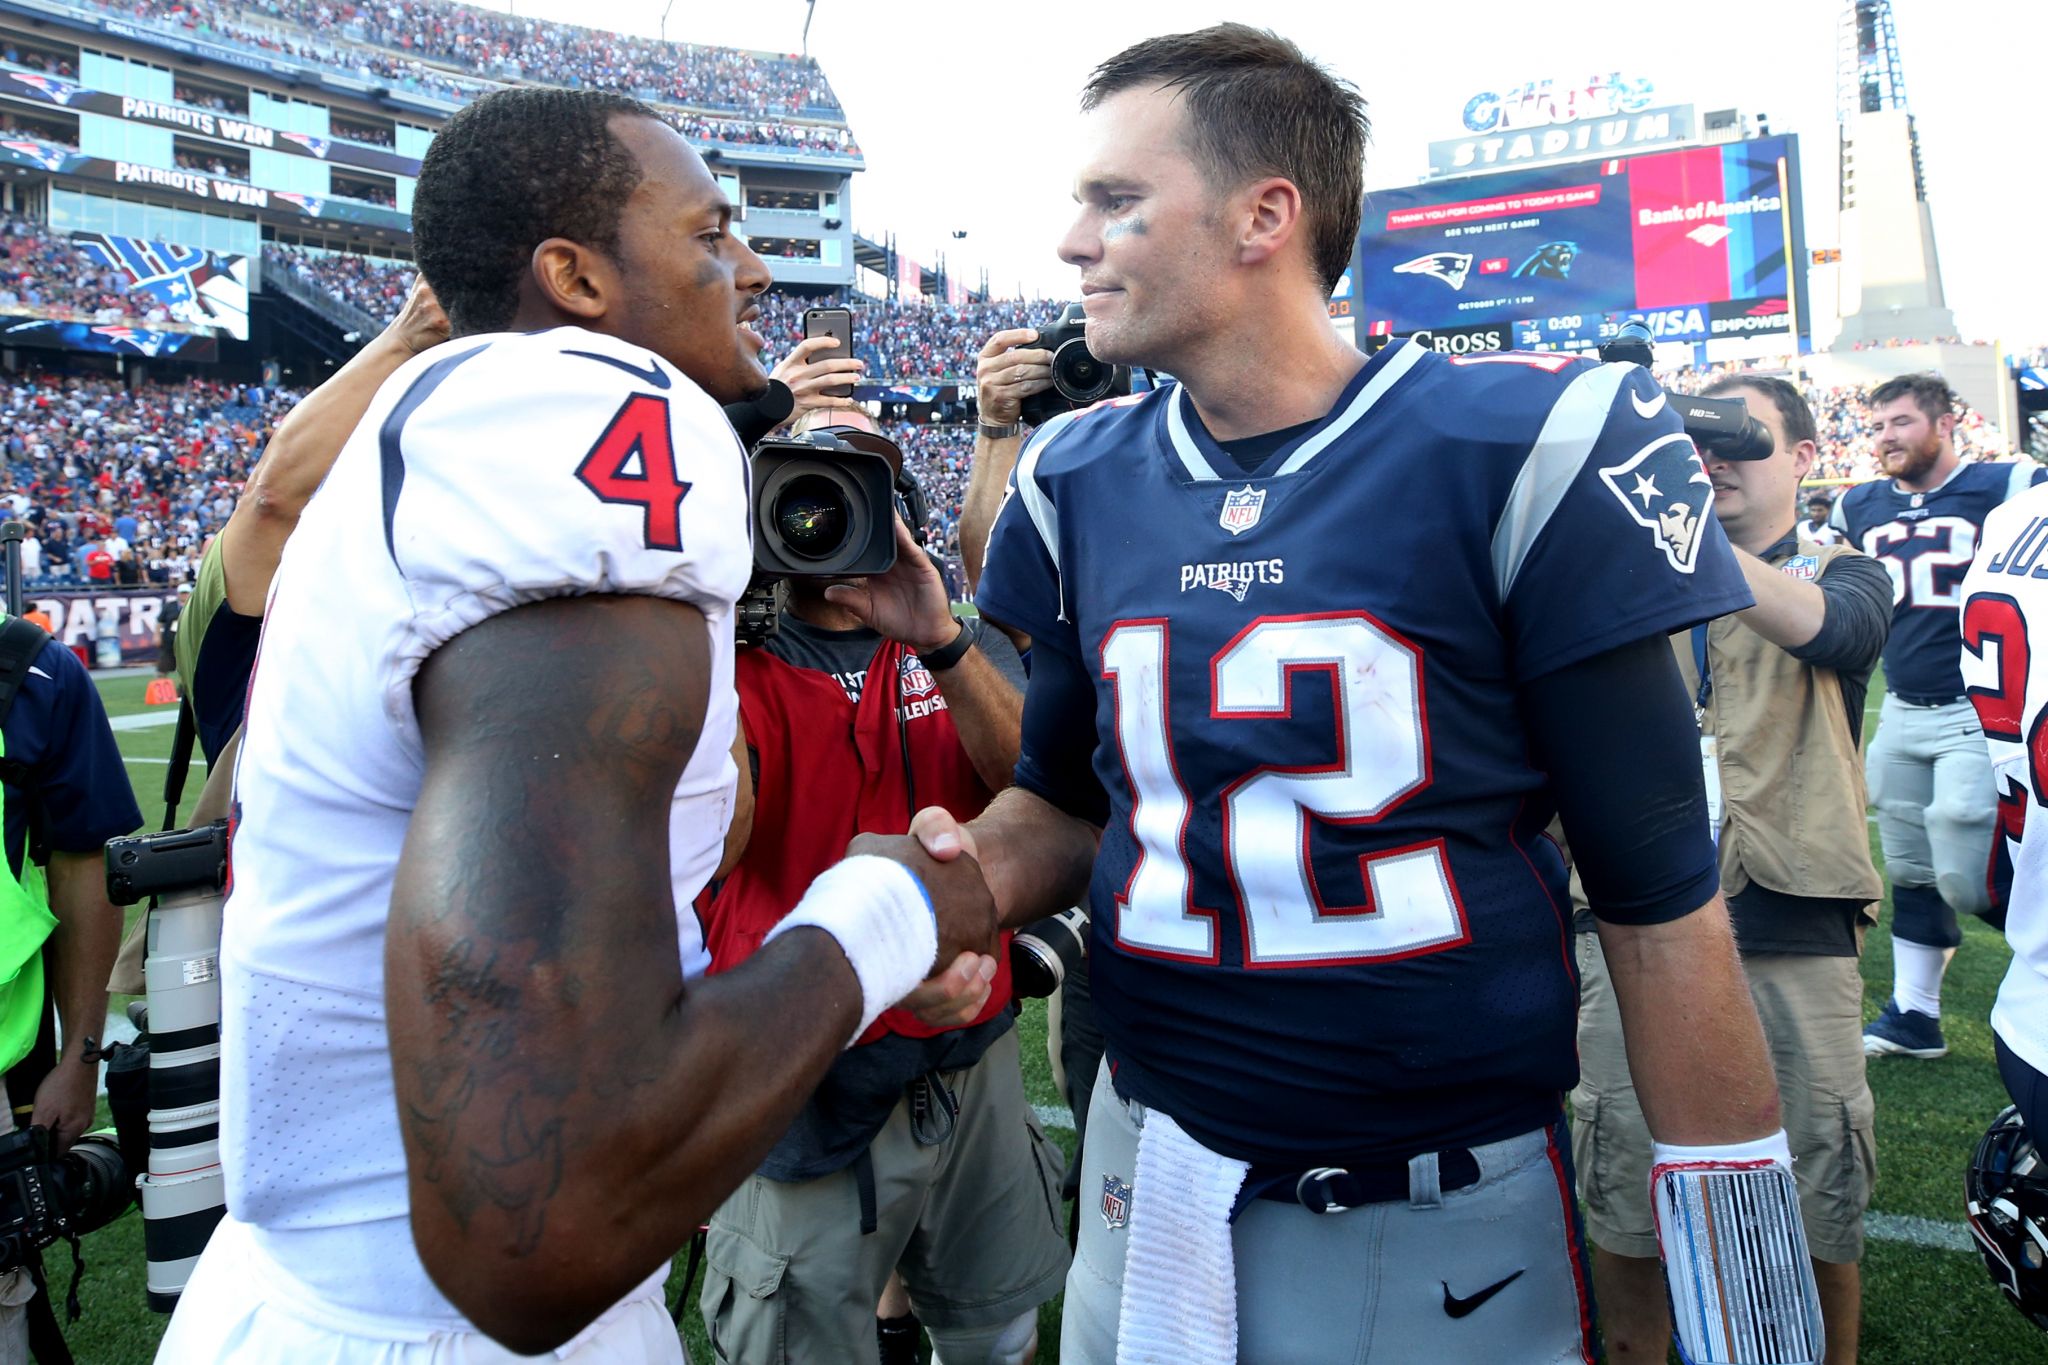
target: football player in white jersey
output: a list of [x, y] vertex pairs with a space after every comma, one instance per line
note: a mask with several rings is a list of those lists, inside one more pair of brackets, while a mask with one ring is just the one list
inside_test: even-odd
[[719, 408], [766, 387], [750, 320], [770, 274], [728, 227], [733, 211], [695, 151], [642, 104], [609, 94], [518, 88], [471, 103], [439, 133], [423, 164], [413, 213], [419, 262], [452, 322], [452, 340], [404, 365], [382, 388], [286, 547], [267, 616], [239, 762], [223, 981], [222, 1154], [229, 1208], [193, 1275], [158, 1360], [486, 1362], [544, 1350], [582, 1363], [682, 1359], [661, 1295], [668, 1258], [766, 1153], [839, 1050], [898, 998], [941, 1018], [972, 1015], [994, 973], [992, 905], [903, 839], [830, 869], [745, 966], [711, 980], [690, 899], [715, 870], [735, 793], [732, 605], [752, 574], [745, 455]]
[[1998, 851], [2010, 855], [2011, 875], [2005, 903], [2005, 931], [2013, 956], [1991, 1011], [1994, 1046], [2000, 1073], [2037, 1147], [2048, 1132], [2048, 819], [2040, 808], [2048, 799], [2048, 751], [2041, 738], [2048, 713], [2048, 568], [2048, 486], [2036, 486], [1987, 514], [1979, 548], [1962, 586], [1962, 675], [1989, 747], [1999, 808]]

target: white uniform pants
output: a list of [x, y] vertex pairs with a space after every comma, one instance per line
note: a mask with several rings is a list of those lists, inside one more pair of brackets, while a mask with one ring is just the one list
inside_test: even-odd
[[682, 1345], [658, 1293], [618, 1305], [563, 1350], [537, 1357], [516, 1354], [480, 1333], [385, 1321], [319, 1303], [260, 1249], [249, 1226], [229, 1216], [220, 1221], [185, 1290], [156, 1356], [157, 1365], [208, 1365], [213, 1362], [289, 1365], [512, 1365], [516, 1362], [559, 1360], [579, 1365], [687, 1365]]

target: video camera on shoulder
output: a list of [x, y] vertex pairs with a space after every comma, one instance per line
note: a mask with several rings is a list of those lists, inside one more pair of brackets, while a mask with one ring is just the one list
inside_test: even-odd
[[[1682, 420], [1687, 435], [1703, 455], [1740, 463], [1767, 459], [1774, 453], [1775, 443], [1770, 431], [1749, 413], [1745, 399], [1681, 394], [1665, 389], [1670, 402]], [[1626, 362], [1652, 369], [1653, 351], [1651, 333], [1644, 323], [1633, 320], [1622, 325], [1615, 339], [1598, 349], [1599, 358], [1605, 363]]]
[[1131, 367], [1105, 363], [1089, 352], [1085, 340], [1085, 311], [1080, 303], [1066, 305], [1057, 321], [1040, 331], [1033, 348], [1052, 351], [1051, 372], [1052, 388], [1022, 399], [1021, 420], [1036, 427], [1068, 411], [1092, 405], [1107, 398], [1128, 395], [1133, 391]]

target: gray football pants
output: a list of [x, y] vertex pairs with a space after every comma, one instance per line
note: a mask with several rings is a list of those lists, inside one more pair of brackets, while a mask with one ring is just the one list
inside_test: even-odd
[[[1865, 761], [1871, 802], [1876, 806], [1887, 875], [1894, 889], [1894, 934], [1913, 942], [1949, 947], [1960, 939], [1953, 917], [1956, 912], [1981, 915], [1989, 908], [1988, 870], [1996, 817], [1996, 800], [1987, 746], [1973, 707], [1965, 701], [1938, 707], [1913, 706], [1887, 694]], [[1900, 887], [1931, 887], [1939, 893], [1939, 908], [1928, 897], [1897, 896]], [[1919, 919], [1939, 917], [1946, 923], [1920, 924]]]
[[[1258, 1365], [1400, 1365], [1429, 1361], [1517, 1365], [1593, 1359], [1590, 1293], [1573, 1196], [1569, 1153], [1552, 1128], [1474, 1149], [1481, 1173], [1479, 1183], [1447, 1193], [1437, 1188], [1434, 1156], [1410, 1163], [1411, 1199], [1319, 1215], [1297, 1205], [1254, 1199], [1234, 1223], [1240, 1360]], [[1079, 1245], [1066, 1285], [1061, 1338], [1061, 1365], [1114, 1365], [1128, 1224], [1112, 1230], [1103, 1208], [1104, 1177], [1131, 1181], [1146, 1107], [1116, 1097], [1104, 1063], [1093, 1091], [1083, 1163]], [[1148, 1196], [1142, 1187], [1129, 1191], [1132, 1208]], [[1451, 1310], [1483, 1295], [1483, 1301], [1453, 1317]]]

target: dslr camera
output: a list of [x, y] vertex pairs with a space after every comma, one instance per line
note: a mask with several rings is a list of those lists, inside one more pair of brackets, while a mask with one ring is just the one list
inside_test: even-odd
[[106, 1225], [130, 1207], [134, 1197], [134, 1180], [120, 1141], [109, 1131], [83, 1134], [61, 1158], [53, 1155], [48, 1129], [37, 1126], [0, 1136], [0, 1272], [35, 1264], [41, 1251], [61, 1238], [75, 1244], [77, 1239]]
[[1025, 398], [1021, 405], [1021, 420], [1036, 427], [1063, 413], [1132, 392], [1131, 367], [1104, 363], [1088, 350], [1085, 339], [1085, 311], [1080, 303], [1066, 305], [1057, 321], [1040, 331], [1034, 348], [1052, 351], [1051, 372], [1052, 388]]
[[[1745, 399], [1680, 394], [1667, 389], [1668, 400], [1683, 421], [1685, 432], [1703, 455], [1738, 462], [1768, 459], [1776, 446], [1770, 431], [1749, 413]], [[1646, 371], [1651, 368], [1653, 355], [1651, 332], [1643, 322], [1632, 320], [1622, 325], [1615, 339], [1598, 349], [1599, 358], [1605, 363], [1624, 362], [1640, 364]]]

